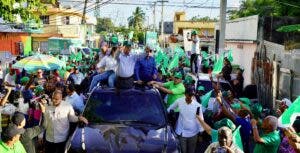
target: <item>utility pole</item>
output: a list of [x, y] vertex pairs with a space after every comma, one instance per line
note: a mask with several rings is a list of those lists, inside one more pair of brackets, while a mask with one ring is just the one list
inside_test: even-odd
[[227, 0], [220, 0], [220, 29], [219, 44], [219, 52], [220, 56], [225, 50], [225, 39], [226, 23], [226, 12], [227, 4]]
[[158, 2], [154, 2], [153, 16], [153, 21], [154, 19], [153, 24], [153, 30], [156, 31], [156, 3]]
[[164, 17], [163, 19], [164, 13], [164, 2], [169, 2], [166, 0], [161, 0], [163, 1], [158, 1], [156, 2], [160, 2], [162, 3], [161, 7], [162, 6], [161, 10], [162, 8], [161, 13], [161, 32], [162, 42], [163, 48], [164, 46], [165, 41], [164, 38]]
[[85, 0], [84, 5], [83, 16], [82, 17], [81, 24], [85, 24], [86, 23], [86, 19], [85, 18], [86, 13], [87, 1], [89, 0]]

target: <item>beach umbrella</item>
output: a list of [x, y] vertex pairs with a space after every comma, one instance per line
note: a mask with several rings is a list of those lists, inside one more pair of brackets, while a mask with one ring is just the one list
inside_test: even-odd
[[59, 59], [49, 55], [41, 54], [35, 54], [35, 55], [27, 57], [17, 62], [13, 65], [13, 68], [21, 69], [25, 69], [27, 72], [31, 73], [37, 71], [38, 69], [47, 70], [52, 70], [59, 69], [66, 66], [64, 65], [66, 65], [64, 61], [60, 60]]

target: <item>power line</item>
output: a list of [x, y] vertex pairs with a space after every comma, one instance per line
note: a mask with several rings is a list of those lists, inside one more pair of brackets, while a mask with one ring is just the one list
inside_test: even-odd
[[[96, 3], [94, 3], [88, 6], [87, 7], [87, 12], [85, 13], [88, 13], [94, 10], [96, 5], [98, 4]], [[69, 13], [77, 13], [81, 14], [83, 10], [83, 8], [82, 8], [75, 10]], [[102, 6], [114, 0], [108, 0], [104, 2], [99, 5], [100, 6]], [[54, 18], [56, 19], [49, 20], [49, 24], [51, 22], [55, 22], [60, 20], [62, 19], [60, 19]], [[62, 13], [53, 13], [55, 14], [51, 14], [51, 15], [60, 14]], [[83, 1], [82, 4], [84, 3]]]
[[[109, 4], [110, 5], [132, 5], [145, 6], [149, 6], [149, 4], [145, 3], [130, 3], [118, 2], [114, 2]], [[186, 7], [191, 8], [198, 8], [211, 9], [209, 8], [216, 9], [220, 9], [220, 7], [218, 6], [204, 6], [194, 5], [190, 5]], [[165, 4], [164, 5], [164, 6], [175, 7], [182, 7], [181, 5], [171, 4], [167, 4], [169, 3]], [[239, 7], [232, 6], [228, 6], [227, 9], [235, 9]], [[157, 4], [157, 6], [161, 6], [161, 4]]]

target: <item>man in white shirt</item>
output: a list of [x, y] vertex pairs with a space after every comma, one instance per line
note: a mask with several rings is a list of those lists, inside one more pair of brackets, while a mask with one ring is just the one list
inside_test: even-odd
[[191, 39], [188, 40], [191, 41], [192, 41], [192, 47], [191, 54], [192, 52], [190, 59], [191, 72], [194, 73], [198, 73], [198, 68], [199, 68], [198, 66], [199, 62], [197, 61], [201, 61], [201, 58], [197, 57], [200, 55], [200, 40], [197, 34], [197, 31], [193, 30], [191, 35]]
[[117, 74], [116, 87], [119, 89], [128, 89], [132, 88], [134, 83], [134, 79], [133, 74], [134, 76], [134, 71], [135, 65], [137, 61], [139, 56], [136, 54], [131, 54], [131, 48], [132, 44], [133, 43], [125, 41], [124, 44], [125, 48], [124, 48], [123, 52], [118, 55], [117, 56], [118, 65]]
[[15, 87], [16, 85], [16, 78], [15, 71], [12, 69], [9, 70], [11, 71], [7, 74], [6, 75], [4, 80], [4, 84], [7, 86], [11, 87]]
[[67, 90], [66, 91], [68, 95], [67, 97], [66, 95], [65, 101], [71, 104], [72, 105], [74, 110], [79, 114], [81, 114], [83, 112], [84, 106], [83, 98], [76, 93], [75, 88], [75, 87], [71, 84], [67, 86]]
[[203, 131], [203, 129], [198, 122], [196, 116], [197, 114], [203, 117], [202, 108], [201, 104], [198, 103], [194, 97], [195, 93], [195, 89], [191, 88], [187, 88], [185, 92], [185, 97], [178, 99], [168, 108], [168, 112], [177, 108], [179, 109], [179, 117], [176, 124], [176, 129], [175, 131], [178, 136], [179, 134], [180, 146], [181, 144], [182, 153], [195, 153], [197, 138], [198, 133]]
[[100, 73], [92, 78], [92, 81], [90, 85], [89, 92], [91, 92], [95, 86], [96, 86], [98, 82], [100, 82], [104, 80], [108, 80], [108, 86], [112, 88], [114, 87], [114, 84], [116, 76], [116, 70], [118, 66], [117, 64], [117, 60], [115, 58], [116, 53], [117, 49], [117, 47], [112, 47], [110, 54], [102, 58], [100, 62], [96, 65], [97, 69], [100, 69]]
[[[65, 143], [67, 139], [68, 133], [69, 135], [70, 123], [68, 122], [76, 122], [81, 121], [85, 123], [85, 124], [89, 124], [88, 123], [87, 119], [81, 116], [76, 116], [73, 108], [72, 105], [67, 102], [63, 101], [62, 100], [62, 92], [59, 90], [55, 90], [52, 96], [52, 106], [47, 106], [46, 109], [45, 117], [46, 137], [46, 153], [60, 153], [64, 152]], [[43, 101], [43, 103], [48, 103], [44, 101]]]

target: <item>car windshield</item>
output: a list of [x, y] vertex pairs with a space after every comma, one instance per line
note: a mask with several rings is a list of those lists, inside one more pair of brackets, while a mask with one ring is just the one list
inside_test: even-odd
[[94, 92], [90, 97], [88, 103], [84, 111], [84, 116], [88, 119], [90, 123], [94, 124], [117, 123], [124, 123], [124, 122], [128, 123], [145, 124], [162, 126], [166, 124], [162, 103], [159, 101], [161, 100], [159, 96], [153, 92], [144, 92], [140, 91], [134, 92], [122, 92], [118, 94], [113, 91], [111, 92], [104, 92], [106, 93]]

